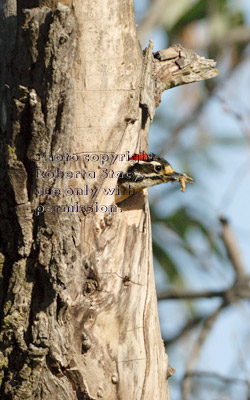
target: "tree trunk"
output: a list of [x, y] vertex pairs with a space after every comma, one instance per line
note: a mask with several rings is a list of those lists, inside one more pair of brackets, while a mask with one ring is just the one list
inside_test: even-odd
[[49, 400], [102, 399], [168, 399], [167, 362], [159, 326], [152, 260], [150, 218], [145, 191], [130, 198], [120, 207], [114, 206], [114, 195], [105, 195], [105, 190], [116, 188], [117, 175], [111, 172], [121, 170], [128, 155], [146, 149], [148, 129], [163, 89], [186, 82], [173, 79], [183, 75], [183, 64], [175, 61], [186, 58], [190, 69], [189, 53], [179, 47], [154, 59], [151, 45], [143, 54], [137, 41], [132, 0], [84, 0], [66, 1], [62, 4], [53, 1], [1, 0], [1, 57], [0, 119], [1, 137], [1, 231], [1, 275], [0, 288], [1, 314], [0, 357], [1, 399], [44, 399]]

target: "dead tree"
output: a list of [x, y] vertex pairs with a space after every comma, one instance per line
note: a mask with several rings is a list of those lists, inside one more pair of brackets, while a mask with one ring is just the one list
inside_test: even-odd
[[148, 129], [163, 90], [182, 84], [215, 76], [214, 63], [178, 46], [153, 54], [152, 42], [143, 53], [136, 37], [132, 0], [81, 0], [57, 2], [46, 0], [0, 0], [1, 21], [0, 62], [1, 85], [0, 89], [1, 107], [0, 115], [1, 145], [0, 257], [1, 261], [0, 297], [1, 313], [0, 356], [1, 400], [44, 399], [48, 400], [93, 399], [168, 399], [167, 379], [168, 373], [167, 358], [161, 338], [158, 318], [152, 258], [150, 219], [146, 193], [133, 196], [124, 207], [114, 207], [114, 195], [105, 195], [104, 189], [115, 188], [116, 176], [99, 174], [101, 170], [114, 171], [121, 170], [123, 160], [112, 164], [112, 155], [132, 153], [147, 149]]

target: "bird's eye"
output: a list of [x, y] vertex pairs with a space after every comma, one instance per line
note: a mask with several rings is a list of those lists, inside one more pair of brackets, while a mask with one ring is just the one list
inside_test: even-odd
[[159, 171], [163, 168], [159, 165], [158, 165], [154, 167], [156, 168], [154, 169], [157, 171]]

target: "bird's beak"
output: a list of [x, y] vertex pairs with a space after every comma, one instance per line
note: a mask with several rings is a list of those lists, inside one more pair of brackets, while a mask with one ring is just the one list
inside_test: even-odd
[[166, 177], [168, 176], [168, 179], [175, 181], [179, 181], [183, 180], [187, 183], [192, 184], [196, 181], [195, 180], [189, 176], [188, 175], [175, 172], [172, 174], [166, 176]]
[[180, 182], [182, 191], [185, 192], [185, 187], [186, 183], [192, 184], [196, 181], [194, 179], [185, 174], [178, 173], [173, 170], [172, 167], [168, 166], [165, 168], [165, 172], [164, 181], [167, 182], [173, 182], [175, 181]]

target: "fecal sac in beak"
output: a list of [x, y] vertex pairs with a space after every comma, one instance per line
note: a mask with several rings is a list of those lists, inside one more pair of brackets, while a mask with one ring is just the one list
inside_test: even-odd
[[172, 182], [176, 181], [180, 182], [181, 186], [181, 191], [184, 192], [185, 192], [186, 188], [186, 183], [192, 184], [196, 181], [195, 180], [184, 173], [185, 174], [178, 173], [174, 171], [172, 172], [174, 173], [166, 174], [165, 176], [166, 182], [170, 181]]

